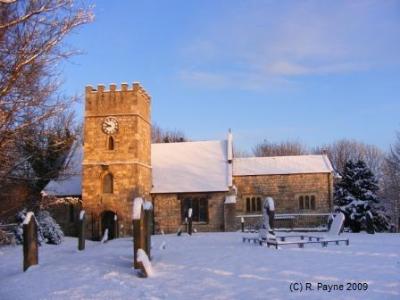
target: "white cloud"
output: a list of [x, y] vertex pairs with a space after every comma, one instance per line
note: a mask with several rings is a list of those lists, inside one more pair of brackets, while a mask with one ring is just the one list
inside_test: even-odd
[[181, 79], [190, 82], [199, 82], [214, 87], [224, 87], [236, 84], [238, 80], [250, 89], [264, 88], [276, 84], [288, 83], [301, 76], [313, 76], [365, 71], [399, 63], [400, 43], [400, 19], [395, 11], [400, 9], [399, 2], [365, 1], [325, 2], [316, 1], [279, 3], [273, 2], [262, 6], [257, 0], [243, 10], [233, 6], [231, 11], [224, 12], [217, 20], [210, 21], [187, 46], [183, 51], [184, 63], [181, 67], [182, 73]]

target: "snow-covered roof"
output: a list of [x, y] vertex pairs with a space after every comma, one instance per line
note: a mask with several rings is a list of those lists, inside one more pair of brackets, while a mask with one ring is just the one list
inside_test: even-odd
[[[228, 162], [227, 140], [220, 141], [207, 141], [174, 143], [152, 144], [151, 152], [152, 168], [152, 193], [176, 193], [205, 192], [228, 191], [232, 176], [231, 166]], [[301, 156], [260, 157], [246, 158], [233, 158], [233, 176], [264, 175], [295, 174], [302, 173], [329, 173], [333, 171], [330, 161], [325, 155], [305, 155]], [[58, 196], [74, 196], [81, 195], [82, 166], [83, 150], [82, 144], [77, 142], [73, 145], [72, 150], [67, 160], [67, 170], [58, 179], [50, 181], [43, 191], [46, 194]]]
[[[229, 170], [227, 160], [227, 145], [226, 141], [203, 141], [201, 142], [167, 143], [168, 144], [152, 144], [152, 180], [153, 186], [152, 193], [167, 193], [200, 192], [227, 191], [229, 183]], [[81, 195], [82, 165], [83, 152], [82, 145], [75, 144], [67, 160], [68, 166], [66, 173], [70, 176], [61, 176], [58, 179], [50, 181], [43, 191], [47, 195], [64, 196]]]
[[233, 164], [233, 175], [236, 176], [265, 175], [275, 175], [307, 173], [328, 173], [333, 172], [332, 166], [327, 156], [325, 155], [300, 155], [298, 156], [288, 156], [266, 157], [235, 158]]
[[60, 175], [58, 179], [50, 181], [43, 190], [42, 192], [48, 195], [61, 196], [76, 196], [81, 195], [82, 166], [83, 152], [83, 148], [80, 142], [75, 142], [72, 147], [69, 155], [66, 160], [66, 167], [64, 172]]
[[152, 152], [151, 156], [152, 162], [152, 170], [153, 186], [152, 193], [196, 192], [227, 191], [229, 182], [229, 170], [227, 160], [227, 142], [225, 141], [209, 141], [193, 142], [152, 144]]

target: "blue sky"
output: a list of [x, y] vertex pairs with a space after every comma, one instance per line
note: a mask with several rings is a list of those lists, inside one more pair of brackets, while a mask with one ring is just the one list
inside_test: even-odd
[[[233, 130], [236, 146], [243, 150], [250, 150], [257, 143], [267, 139], [273, 142], [291, 139], [299, 141], [311, 147], [343, 138], [352, 138], [387, 149], [394, 140], [396, 130], [400, 130], [400, 1], [394, 1], [204, 1], [187, 1], [183, 0], [147, 1], [95, 1], [95, 21], [79, 30], [68, 38], [67, 43], [85, 52], [62, 65], [65, 93], [83, 95], [85, 85], [91, 85], [139, 81], [152, 96], [152, 120], [163, 128], [183, 130], [192, 140], [223, 139], [229, 127]], [[76, 108], [78, 118], [82, 118], [83, 104], [79, 103]]]

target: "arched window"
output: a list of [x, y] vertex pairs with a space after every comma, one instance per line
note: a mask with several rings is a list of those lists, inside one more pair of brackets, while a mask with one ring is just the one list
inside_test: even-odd
[[108, 141], [108, 142], [107, 146], [108, 150], [114, 150], [114, 141], [113, 137], [109, 136]]
[[113, 177], [111, 173], [109, 173], [105, 175], [103, 179], [103, 193], [113, 193]]

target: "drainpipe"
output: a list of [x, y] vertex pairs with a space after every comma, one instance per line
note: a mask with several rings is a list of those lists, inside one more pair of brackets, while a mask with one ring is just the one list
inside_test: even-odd
[[228, 186], [231, 187], [232, 187], [233, 183], [232, 180], [233, 182], [233, 136], [231, 130], [232, 129], [229, 129], [227, 139], [227, 154], [228, 172]]

